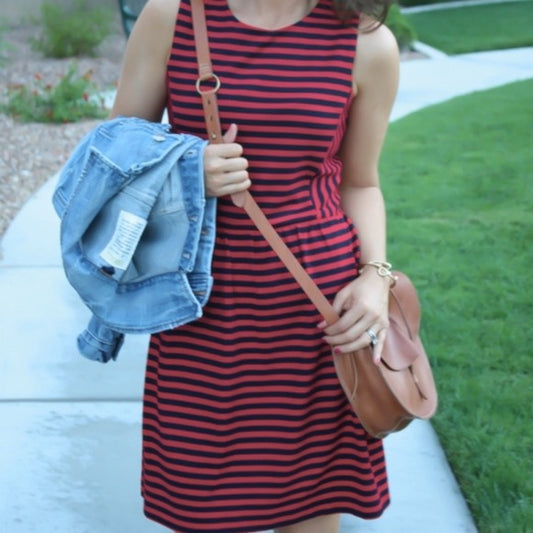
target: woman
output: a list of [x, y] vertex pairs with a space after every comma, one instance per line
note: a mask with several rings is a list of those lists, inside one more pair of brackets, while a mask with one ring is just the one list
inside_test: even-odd
[[[233, 533], [274, 529], [278, 533], [333, 533], [339, 530], [339, 513], [350, 513], [365, 518], [378, 518], [390, 502], [382, 443], [368, 436], [351, 410], [336, 379], [330, 350], [344, 353], [374, 344], [374, 360], [379, 358], [387, 328], [388, 279], [366, 263], [386, 260], [384, 202], [379, 186], [378, 161], [398, 83], [398, 49], [388, 28], [361, 14], [359, 1], [309, 0], [205, 0], [213, 69], [223, 82], [218, 97], [225, 144], [208, 145], [204, 158], [207, 195], [218, 197], [217, 234], [213, 263], [214, 286], [202, 319], [151, 337], [147, 366], [144, 403], [142, 490], [146, 516], [178, 532]], [[189, 0], [150, 0], [139, 18], [129, 40], [113, 113], [159, 121], [166, 106], [174, 131], [205, 136], [203, 113], [195, 88], [196, 64]], [[248, 188], [282, 237], [343, 317], [334, 325], [327, 326], [242, 210], [233, 205], [228, 195]], [[364, 12], [386, 11], [387, 7], [367, 1]]]

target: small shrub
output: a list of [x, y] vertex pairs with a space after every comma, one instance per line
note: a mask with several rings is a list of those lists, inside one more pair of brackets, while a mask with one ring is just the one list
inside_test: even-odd
[[54, 3], [44, 2], [41, 7], [42, 22], [44, 27], [44, 33], [40, 38], [32, 40], [31, 44], [34, 49], [41, 52], [48, 57], [61, 58], [85, 55], [94, 56], [97, 48], [110, 33], [113, 14], [109, 8], [99, 7], [91, 7], [87, 0], [76, 0], [70, 8]]
[[51, 84], [45, 84], [40, 74], [35, 74], [35, 82], [33, 86], [21, 85], [7, 87], [7, 102], [0, 105], [0, 110], [23, 122], [35, 122], [58, 123], [74, 122], [86, 118], [103, 118], [106, 114], [102, 99], [95, 95], [95, 86], [91, 81], [91, 71], [79, 76], [76, 64], [71, 64], [67, 72], [55, 86]]
[[417, 36], [414, 28], [410, 22], [401, 12], [399, 6], [396, 4], [392, 4], [389, 11], [385, 23], [390, 29], [396, 38], [399, 47], [402, 51], [410, 49]]
[[0, 67], [3, 67], [8, 61], [7, 52], [13, 49], [13, 46], [9, 43], [5, 41], [3, 36], [6, 31], [6, 28], [0, 20]]

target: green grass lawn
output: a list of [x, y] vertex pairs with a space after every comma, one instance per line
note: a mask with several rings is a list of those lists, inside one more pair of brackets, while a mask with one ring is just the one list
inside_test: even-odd
[[431, 360], [440, 394], [440, 408], [434, 424], [481, 533], [533, 531], [533, 426], [532, 422], [533, 390], [532, 370], [533, 340], [533, 157], [531, 153], [531, 98], [533, 92], [533, 79], [503, 87], [462, 97], [426, 109], [392, 123], [382, 158], [381, 175], [388, 206], [389, 228], [389, 256], [395, 266], [410, 273], [418, 289], [423, 308], [422, 337]]
[[521, 1], [447, 9], [442, 9], [418, 13], [406, 14], [407, 19], [414, 25], [419, 41], [450, 54], [456, 54], [475, 51], [502, 49], [526, 46], [533, 46], [533, 0]]

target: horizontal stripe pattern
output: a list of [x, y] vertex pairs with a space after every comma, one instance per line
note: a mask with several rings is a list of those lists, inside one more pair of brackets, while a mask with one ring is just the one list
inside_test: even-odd
[[[388, 504], [388, 487], [382, 443], [368, 436], [349, 407], [336, 376], [330, 350], [317, 326], [322, 318], [243, 211], [224, 197], [218, 203], [216, 244], [213, 259], [214, 286], [202, 318], [185, 326], [152, 336], [149, 347], [144, 398], [142, 491], [147, 516], [180, 533], [235, 533], [271, 529], [324, 514], [343, 512], [369, 518], [377, 518]], [[238, 140], [244, 147], [253, 184], [251, 192], [294, 254], [330, 300], [357, 275], [359, 248], [357, 231], [341, 210], [338, 189], [342, 169], [337, 155], [346, 126], [347, 114], [352, 98], [352, 72], [357, 39], [357, 20], [342, 25], [334, 16], [331, 0], [322, 0], [305, 19], [280, 31], [266, 31], [245, 25], [234, 17], [225, 0], [205, 0], [213, 66], [222, 83], [218, 98], [223, 131], [234, 121], [239, 127]], [[205, 136], [202, 105], [195, 89], [197, 71], [189, 0], [181, 0], [171, 55], [168, 62], [169, 117], [175, 131]]]

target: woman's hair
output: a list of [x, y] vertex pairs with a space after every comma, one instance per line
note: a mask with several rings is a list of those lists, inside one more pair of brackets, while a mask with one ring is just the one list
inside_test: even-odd
[[363, 13], [378, 21], [379, 23], [383, 23], [385, 20], [389, 9], [394, 0], [334, 0], [334, 7], [338, 17], [342, 20], [346, 20], [351, 18], [359, 12]]

